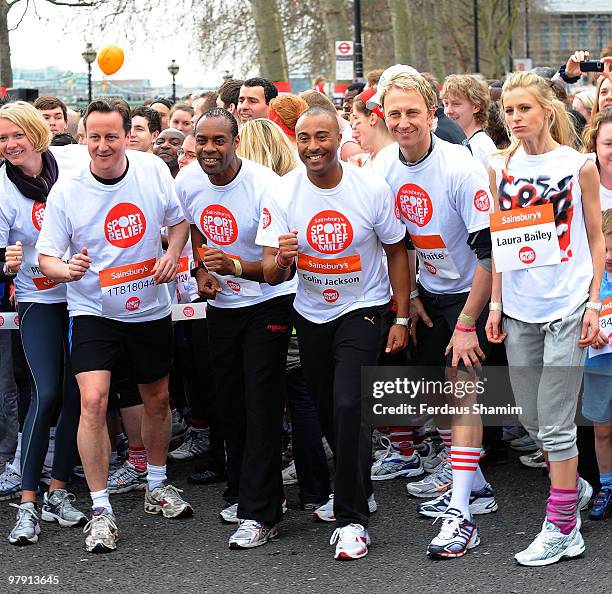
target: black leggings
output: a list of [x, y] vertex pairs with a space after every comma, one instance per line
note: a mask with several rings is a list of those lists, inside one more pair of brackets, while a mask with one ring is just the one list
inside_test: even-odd
[[80, 414], [80, 402], [78, 388], [68, 360], [68, 315], [65, 303], [44, 304], [28, 302], [18, 304], [22, 342], [30, 373], [32, 392], [31, 401], [23, 428], [21, 462], [22, 489], [36, 492], [49, 442], [49, 429], [54, 420], [57, 405], [61, 402], [61, 410], [56, 428], [54, 461], [51, 476], [58, 481], [67, 482], [71, 475], [76, 449], [76, 437]]

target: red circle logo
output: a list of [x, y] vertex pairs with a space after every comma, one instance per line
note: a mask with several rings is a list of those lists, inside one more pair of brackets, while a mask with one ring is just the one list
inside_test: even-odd
[[320, 253], [329, 254], [337, 254], [348, 248], [352, 242], [353, 238], [353, 231], [351, 223], [346, 216], [339, 212], [331, 210], [327, 210], [319, 213], [314, 216], [309, 223], [307, 229], [307, 239], [311, 247]]
[[194, 308], [190, 306], [185, 306], [183, 309], [183, 315], [188, 318], [190, 318], [194, 316], [195, 312]]
[[41, 231], [42, 226], [44, 218], [44, 214], [46, 206], [46, 203], [34, 201], [32, 208], [31, 216], [33, 224], [37, 231]]
[[534, 262], [536, 258], [536, 254], [532, 247], [527, 246], [523, 246], [519, 251], [519, 258], [522, 263], [526, 264], [530, 264]]
[[17, 314], [14, 319], [14, 323], [18, 328], [20, 325], [20, 318]]
[[206, 207], [203, 211], [200, 218], [200, 226], [203, 233], [209, 240], [218, 245], [228, 245], [236, 241], [238, 234], [238, 228], [237, 223], [232, 213], [225, 207], [217, 204], [213, 204]]
[[5, 321], [4, 317], [0, 315], [0, 327], [4, 325]]
[[322, 292], [324, 300], [329, 303], [333, 303], [338, 300], [339, 296], [339, 292], [334, 289], [327, 289]]
[[437, 270], [435, 266], [429, 262], [425, 261], [423, 264], [430, 274], [435, 275], [437, 274]]
[[125, 306], [126, 310], [130, 311], [134, 311], [139, 309], [141, 302], [139, 298], [135, 296], [129, 298], [126, 302]]
[[263, 229], [264, 229], [268, 228], [272, 221], [270, 212], [267, 208], [263, 208], [262, 213], [262, 221]]
[[397, 193], [396, 203], [400, 211], [405, 218], [419, 227], [423, 227], [429, 223], [433, 214], [433, 205], [431, 199], [425, 190], [418, 185], [409, 183], [402, 186]]
[[481, 189], [476, 192], [474, 199], [474, 205], [477, 210], [481, 212], [488, 212], [490, 209], [490, 201], [488, 193], [485, 190]]
[[237, 293], [239, 293], [241, 289], [241, 288], [240, 284], [234, 281], [229, 280], [225, 282], [231, 290]]
[[144, 236], [146, 229], [146, 222], [145, 215], [139, 207], [130, 203], [119, 203], [110, 210], [107, 215], [105, 220], [104, 229], [107, 240], [114, 246], [120, 248], [128, 248], [137, 244]]

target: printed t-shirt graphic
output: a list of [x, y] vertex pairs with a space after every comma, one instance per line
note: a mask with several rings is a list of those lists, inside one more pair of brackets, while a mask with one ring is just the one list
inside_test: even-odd
[[[549, 229], [535, 229], [542, 232], [554, 229], [558, 246], [558, 263], [542, 266], [535, 266], [542, 255], [533, 242], [520, 246], [532, 249], [524, 252], [523, 257], [533, 260], [534, 265], [505, 271], [502, 277], [502, 298], [507, 315], [526, 322], [537, 323], [565, 317], [587, 300], [593, 272], [592, 264], [584, 220], [579, 175], [584, 164], [594, 156], [577, 152], [568, 146], [560, 146], [552, 151], [537, 155], [529, 155], [520, 147], [507, 164], [504, 156], [490, 159], [490, 166], [495, 171], [500, 213], [494, 217], [529, 215], [544, 209], [552, 210], [552, 220], [548, 219]], [[540, 234], [536, 237], [541, 241], [547, 239]]]
[[302, 316], [315, 323], [327, 322], [355, 309], [387, 303], [390, 299], [390, 284], [384, 263], [382, 243], [393, 244], [404, 239], [405, 230], [395, 215], [393, 199], [388, 186], [378, 175], [341, 163], [343, 174], [339, 185], [331, 189], [321, 189], [310, 182], [305, 169], [297, 169], [283, 177], [275, 192], [266, 202], [267, 213], [261, 217], [256, 242], [263, 246], [278, 247], [278, 236], [298, 229], [297, 275], [299, 280], [294, 307]]
[[93, 177], [87, 165], [69, 179], [57, 183], [50, 194], [43, 227], [37, 246], [41, 253], [59, 257], [67, 249], [73, 254], [86, 247], [93, 263], [81, 280], [67, 284], [68, 307], [71, 315], [90, 315], [103, 316], [122, 321], [137, 322], [159, 319], [170, 314], [170, 299], [167, 285], [154, 285], [152, 273], [153, 266], [162, 253], [160, 234], [161, 226], [175, 226], [184, 219], [173, 186], [173, 181], [165, 164], [153, 155], [137, 152], [128, 152], [129, 168], [124, 179], [113, 185], [102, 184]]
[[[233, 181], [224, 186], [213, 185], [196, 161], [183, 168], [175, 180], [177, 193], [188, 221], [199, 229], [206, 239], [208, 247], [221, 249], [228, 257], [252, 262], [262, 260], [262, 248], [254, 243], [265, 196], [277, 187], [280, 179], [272, 170], [243, 158], [240, 170]], [[267, 284], [236, 277], [232, 275], [220, 275], [213, 273], [219, 282], [222, 290], [211, 303], [216, 307], [242, 307], [269, 300], [274, 297], [294, 293], [296, 282], [292, 281], [273, 287]], [[200, 261], [204, 260], [205, 248], [196, 246]]]
[[374, 167], [389, 183], [395, 197], [397, 213], [406, 226], [420, 261], [419, 279], [424, 288], [433, 293], [456, 293], [469, 291], [477, 262], [476, 256], [467, 244], [468, 234], [489, 227], [489, 216], [492, 206], [484, 171], [480, 163], [460, 145], [454, 145], [435, 137], [431, 153], [424, 161], [410, 167], [400, 161], [398, 144], [390, 145], [378, 154]]

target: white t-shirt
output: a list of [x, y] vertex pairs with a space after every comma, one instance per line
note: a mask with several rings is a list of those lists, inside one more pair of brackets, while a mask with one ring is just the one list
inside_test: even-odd
[[80, 281], [67, 283], [67, 298], [70, 315], [94, 315], [127, 322], [141, 322], [159, 319], [170, 314], [170, 299], [167, 286], [153, 284], [152, 268], [162, 253], [160, 230], [163, 226], [173, 226], [185, 219], [173, 188], [173, 180], [165, 163], [152, 154], [133, 151], [128, 154], [129, 167], [126, 175], [118, 184], [106, 185], [96, 180], [87, 165], [73, 175], [58, 181], [49, 195], [44, 222], [36, 247], [40, 253], [61, 258], [68, 251], [72, 255], [86, 247], [93, 263]]
[[495, 171], [499, 205], [503, 211], [552, 203], [562, 263], [502, 272], [502, 298], [505, 315], [530, 323], [541, 323], [565, 317], [588, 299], [593, 273], [592, 262], [583, 214], [579, 173], [586, 161], [594, 159], [594, 155], [580, 153], [568, 146], [561, 146], [552, 151], [537, 155], [527, 155], [521, 146], [512, 157], [507, 168], [503, 156], [490, 159], [490, 166]]
[[601, 208], [602, 212], [612, 208], [612, 189], [605, 188], [604, 186], [600, 184], [600, 196]]
[[[258, 225], [264, 209], [264, 201], [267, 195], [278, 188], [280, 178], [271, 169], [246, 159], [241, 159], [242, 163], [239, 173], [228, 185], [215, 186], [196, 161], [181, 170], [175, 181], [178, 196], [188, 221], [197, 227], [206, 238], [208, 246], [218, 248], [229, 256], [250, 262], [262, 260], [262, 248], [255, 243]], [[216, 307], [233, 308], [249, 306], [280, 296], [295, 293], [295, 281], [275, 286], [229, 275], [214, 274], [223, 289], [210, 304]]]
[[483, 130], [479, 130], [469, 138], [469, 144], [472, 149], [474, 157], [478, 159], [486, 170], [488, 166], [488, 162], [490, 157], [497, 149], [496, 145], [490, 137]]
[[[18, 241], [22, 241], [23, 257], [22, 266], [14, 279], [15, 295], [19, 302], [55, 303], [66, 302], [66, 288], [64, 284], [54, 282], [41, 273], [38, 263], [38, 253], [35, 247], [45, 214], [46, 203], [37, 201], [24, 197], [7, 175], [4, 165], [0, 170], [0, 247], [4, 248]], [[85, 146], [77, 149], [66, 147], [50, 147], [49, 149], [55, 158], [58, 166], [58, 180], [68, 175], [90, 158]]]
[[298, 229], [299, 255], [297, 261], [297, 276], [299, 280], [294, 307], [299, 314], [314, 323], [325, 323], [353, 310], [387, 303], [390, 299], [390, 282], [384, 265], [382, 244], [393, 244], [403, 240], [406, 231], [394, 213], [393, 198], [388, 186], [378, 175], [341, 163], [343, 171], [342, 181], [333, 189], [319, 189], [308, 178], [305, 170], [295, 170], [282, 178], [275, 192], [266, 203], [267, 212], [262, 216], [256, 242], [263, 246], [278, 247], [278, 236]]
[[339, 161], [341, 159], [341, 155], [342, 149], [346, 143], [351, 142], [357, 145], [359, 144], [353, 139], [352, 129], [350, 123], [342, 118], [342, 122], [340, 122], [340, 133], [341, 135], [340, 144], [337, 152]]
[[382, 150], [375, 160], [375, 169], [384, 176], [393, 191], [396, 201], [396, 207], [409, 232], [420, 262], [419, 281], [426, 290], [436, 294], [469, 292], [477, 263], [477, 257], [467, 243], [469, 234], [489, 227], [489, 214], [492, 210], [492, 201], [482, 165], [461, 145], [452, 144], [435, 137], [432, 152], [421, 162], [411, 167], [400, 161], [398, 144], [394, 144]]

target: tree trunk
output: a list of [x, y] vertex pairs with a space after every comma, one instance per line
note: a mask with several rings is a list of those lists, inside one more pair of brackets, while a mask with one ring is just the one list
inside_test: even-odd
[[8, 21], [8, 13], [11, 7], [6, 0], [0, 0], [0, 86], [8, 87], [12, 87], [13, 83], [11, 60], [11, 55], [9, 38]]
[[395, 62], [398, 63], [410, 65], [413, 60], [412, 35], [412, 22], [407, 0], [389, 0], [392, 21]]
[[332, 77], [335, 81], [335, 41], [348, 40], [352, 39], [351, 29], [345, 13], [344, 4], [343, 0], [320, 0], [321, 8], [324, 18], [328, 47], [328, 51], [333, 65], [332, 69], [333, 75]]
[[271, 81], [288, 81], [288, 68], [283, 35], [281, 28], [281, 23], [276, 0], [251, 0], [256, 32], [259, 60], [261, 68], [261, 76]]

